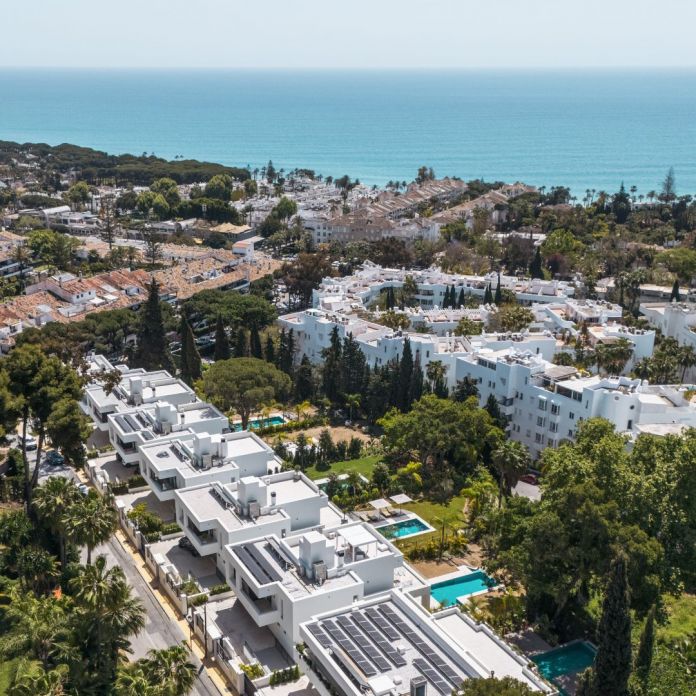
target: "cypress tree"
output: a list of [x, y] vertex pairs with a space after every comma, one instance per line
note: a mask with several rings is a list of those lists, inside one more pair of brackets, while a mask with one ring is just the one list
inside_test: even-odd
[[501, 280], [500, 274], [498, 274], [498, 280], [493, 301], [495, 305], [500, 305], [502, 301]]
[[215, 339], [214, 356], [214, 361], [229, 359], [231, 354], [229, 342], [222, 317], [221, 315], [218, 315], [216, 325]]
[[593, 687], [592, 680], [593, 672], [592, 668], [588, 668], [582, 672], [579, 678], [576, 692], [576, 696], [593, 696]]
[[505, 429], [506, 425], [506, 421], [502, 414], [498, 403], [494, 395], [491, 392], [483, 408], [489, 413], [496, 426]]
[[234, 356], [238, 358], [241, 357], [248, 357], [248, 351], [247, 334], [245, 329], [240, 326], [237, 331], [235, 338], [234, 352]]
[[193, 332], [185, 316], [182, 315], [180, 331], [181, 339], [181, 359], [180, 363], [181, 379], [189, 385], [201, 378], [202, 374], [201, 361], [200, 355], [196, 345]]
[[609, 579], [605, 594], [601, 619], [599, 624], [597, 637], [598, 649], [594, 665], [593, 684], [593, 691], [597, 696], [608, 694], [615, 696], [623, 696], [627, 694], [632, 661], [631, 642], [631, 620], [629, 604], [629, 593], [626, 566], [626, 557], [620, 553], [612, 562]]
[[675, 279], [670, 296], [670, 302], [675, 301], [680, 303], [680, 290], [679, 283], [678, 279]]
[[449, 307], [450, 299], [450, 290], [449, 286], [446, 286], [445, 289], [442, 302], [442, 308], [445, 309]]
[[490, 283], [488, 283], [485, 289], [483, 301], [483, 304], [488, 305], [492, 304], [493, 300]]
[[263, 359], [263, 354], [261, 341], [259, 332], [258, 328], [256, 324], [252, 324], [250, 332], [250, 338], [249, 342], [250, 348], [250, 356], [259, 359]]
[[271, 335], [269, 333], [266, 338], [265, 349], [265, 361], [275, 364], [276, 360], [275, 351], [275, 344]]
[[463, 286], [460, 290], [457, 302], [457, 308], [459, 309], [463, 307], [465, 303], [465, 296], [464, 289]]
[[141, 367], [147, 370], [165, 369], [173, 373], [174, 367], [167, 343], [159, 296], [159, 287], [154, 278], [148, 287], [148, 298], [141, 312], [141, 319], [133, 361], [135, 367]]
[[544, 276], [543, 271], [543, 264], [539, 246], [538, 248], [537, 246], [535, 255], [530, 265], [529, 271], [531, 278], [543, 279]]
[[342, 355], [342, 348], [337, 326], [334, 326], [331, 332], [330, 339], [330, 345], [323, 352], [324, 363], [322, 369], [322, 389], [325, 396], [333, 403], [338, 403], [340, 396], [342, 369], [341, 363]]
[[655, 606], [652, 606], [647, 615], [644, 627], [641, 633], [638, 650], [636, 656], [634, 667], [641, 679], [646, 679], [650, 671], [653, 655], [655, 634], [654, 630], [655, 612]]
[[306, 355], [303, 355], [294, 377], [294, 399], [299, 402], [310, 400], [314, 394], [314, 386], [312, 366]]
[[413, 356], [410, 344], [410, 340], [407, 337], [404, 341], [398, 376], [398, 398], [397, 405], [400, 410], [404, 412], [408, 411], [411, 405], [410, 396], [410, 389], [414, 365]]
[[412, 373], [409, 389], [409, 401], [411, 405], [422, 397], [424, 389], [424, 376], [420, 361], [420, 355], [418, 352]]

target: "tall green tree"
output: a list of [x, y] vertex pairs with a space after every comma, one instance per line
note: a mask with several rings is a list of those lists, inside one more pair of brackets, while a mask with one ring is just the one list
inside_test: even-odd
[[400, 410], [404, 412], [408, 411], [411, 405], [410, 398], [410, 388], [412, 381], [412, 377], [414, 366], [414, 361], [410, 341], [407, 336], [403, 343], [403, 348], [400, 361], [399, 380], [399, 388], [396, 405]]
[[180, 326], [181, 349], [180, 358], [180, 370], [181, 378], [186, 384], [191, 385], [202, 376], [202, 361], [197, 347], [192, 329], [185, 316], [186, 315], [182, 315]]
[[609, 694], [617, 696], [625, 696], [628, 692], [628, 683], [631, 672], [632, 662], [631, 637], [631, 617], [630, 613], [628, 581], [625, 556], [619, 553], [612, 563], [604, 599], [601, 618], [598, 626], [597, 639], [598, 649], [594, 665], [593, 684], [593, 692], [598, 696]]
[[642, 680], [646, 679], [650, 671], [653, 657], [655, 638], [655, 616], [656, 610], [654, 604], [648, 612], [640, 637], [639, 644], [634, 664], [635, 671]]
[[522, 443], [511, 440], [503, 440], [492, 453], [491, 462], [498, 476], [499, 488], [498, 505], [501, 506], [504, 498], [509, 498], [515, 485], [526, 472], [531, 464], [531, 460], [528, 450]]
[[341, 391], [342, 361], [342, 344], [339, 335], [338, 329], [335, 325], [331, 332], [329, 345], [323, 352], [323, 363], [321, 372], [322, 380], [322, 390], [325, 396], [333, 403], [339, 403]]
[[535, 254], [529, 268], [529, 272], [532, 279], [544, 279], [543, 267], [543, 263], [541, 255], [540, 247], [537, 247]]
[[311, 400], [314, 394], [314, 380], [312, 366], [307, 356], [303, 355], [299, 365], [294, 376], [294, 400], [300, 403], [304, 401]]
[[234, 357], [238, 358], [249, 357], [249, 351], [247, 331], [244, 327], [240, 326], [236, 332], [234, 348]]
[[208, 369], [203, 377], [203, 391], [214, 403], [225, 411], [233, 410], [240, 415], [243, 429], [247, 428], [251, 414], [259, 410], [262, 406], [287, 397], [291, 387], [290, 377], [266, 361], [255, 358], [235, 358], [216, 362]]
[[217, 315], [216, 323], [214, 358], [215, 361], [229, 359], [231, 356], [230, 347], [224, 322], [221, 314]]
[[52, 476], [43, 485], [38, 488], [34, 497], [34, 505], [39, 517], [51, 530], [56, 536], [59, 542], [59, 546], [61, 567], [65, 570], [67, 537], [65, 525], [65, 516], [69, 508], [79, 500], [80, 493], [72, 481], [64, 477]]
[[174, 369], [167, 341], [159, 295], [159, 287], [154, 278], [148, 287], [148, 298], [141, 312], [141, 320], [137, 338], [137, 343], [133, 358], [133, 365], [149, 370], [165, 369], [173, 373]]
[[501, 278], [499, 273], [493, 301], [499, 307], [502, 303], [502, 299]]
[[671, 301], [679, 302], [681, 301], [680, 296], [680, 291], [679, 280], [675, 278], [672, 288], [669, 300]]
[[87, 546], [87, 566], [91, 565], [92, 552], [95, 547], [109, 539], [115, 530], [117, 523], [117, 513], [108, 499], [93, 492], [87, 496], [82, 496], [67, 508], [62, 521], [67, 537], [75, 544]]
[[263, 354], [261, 341], [259, 332], [258, 327], [254, 324], [252, 324], [250, 332], [250, 337], [249, 341], [250, 349], [250, 356], [259, 359], [263, 359]]

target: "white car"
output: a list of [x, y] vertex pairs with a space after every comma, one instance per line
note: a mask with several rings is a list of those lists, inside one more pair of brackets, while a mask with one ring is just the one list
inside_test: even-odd
[[[25, 439], [24, 443], [27, 451], [33, 451], [38, 449], [38, 443], [35, 437], [28, 435]], [[23, 439], [21, 435], [18, 438], [18, 442], [21, 446], [23, 443]]]

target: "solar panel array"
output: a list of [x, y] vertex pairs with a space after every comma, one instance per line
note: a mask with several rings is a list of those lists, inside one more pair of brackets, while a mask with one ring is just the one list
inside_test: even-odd
[[378, 631], [362, 613], [354, 613], [352, 616], [353, 621], [362, 628], [362, 629], [382, 651], [394, 665], [398, 667], [405, 666], [407, 663], [404, 658], [389, 640], [385, 639], [384, 635]]
[[377, 668], [370, 663], [334, 622], [330, 620], [322, 621], [322, 625], [333, 639], [352, 660], [365, 676], [370, 677], [374, 676], [378, 673]]
[[413, 665], [424, 674], [424, 675], [440, 693], [445, 694], [451, 693], [452, 689], [449, 685], [436, 670], [429, 665], [424, 659], [420, 658], [413, 659]]
[[354, 623], [344, 616], [337, 617], [337, 622], [345, 632], [357, 646], [376, 667], [381, 672], [385, 672], [391, 670], [391, 665], [364, 634], [360, 631]]
[[233, 547], [233, 551], [240, 557], [246, 567], [260, 584], [265, 584], [276, 581], [280, 581], [282, 577], [268, 562], [253, 544], [241, 544]]

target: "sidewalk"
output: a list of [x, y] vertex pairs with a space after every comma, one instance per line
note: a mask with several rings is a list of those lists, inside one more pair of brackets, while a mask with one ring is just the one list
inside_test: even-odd
[[[155, 582], [154, 577], [142, 556], [136, 551], [122, 530], [118, 529], [114, 534], [123, 548], [130, 556], [136, 569], [148, 585], [170, 620], [178, 624], [185, 635], [191, 636], [190, 627], [185, 618], [180, 618], [177, 612], [165, 594], [160, 591]], [[205, 668], [209, 677], [221, 695], [235, 693], [230, 687], [213, 660], [204, 658], [204, 649], [195, 638], [192, 642], [189, 637], [189, 646], [191, 650], [198, 658]]]

